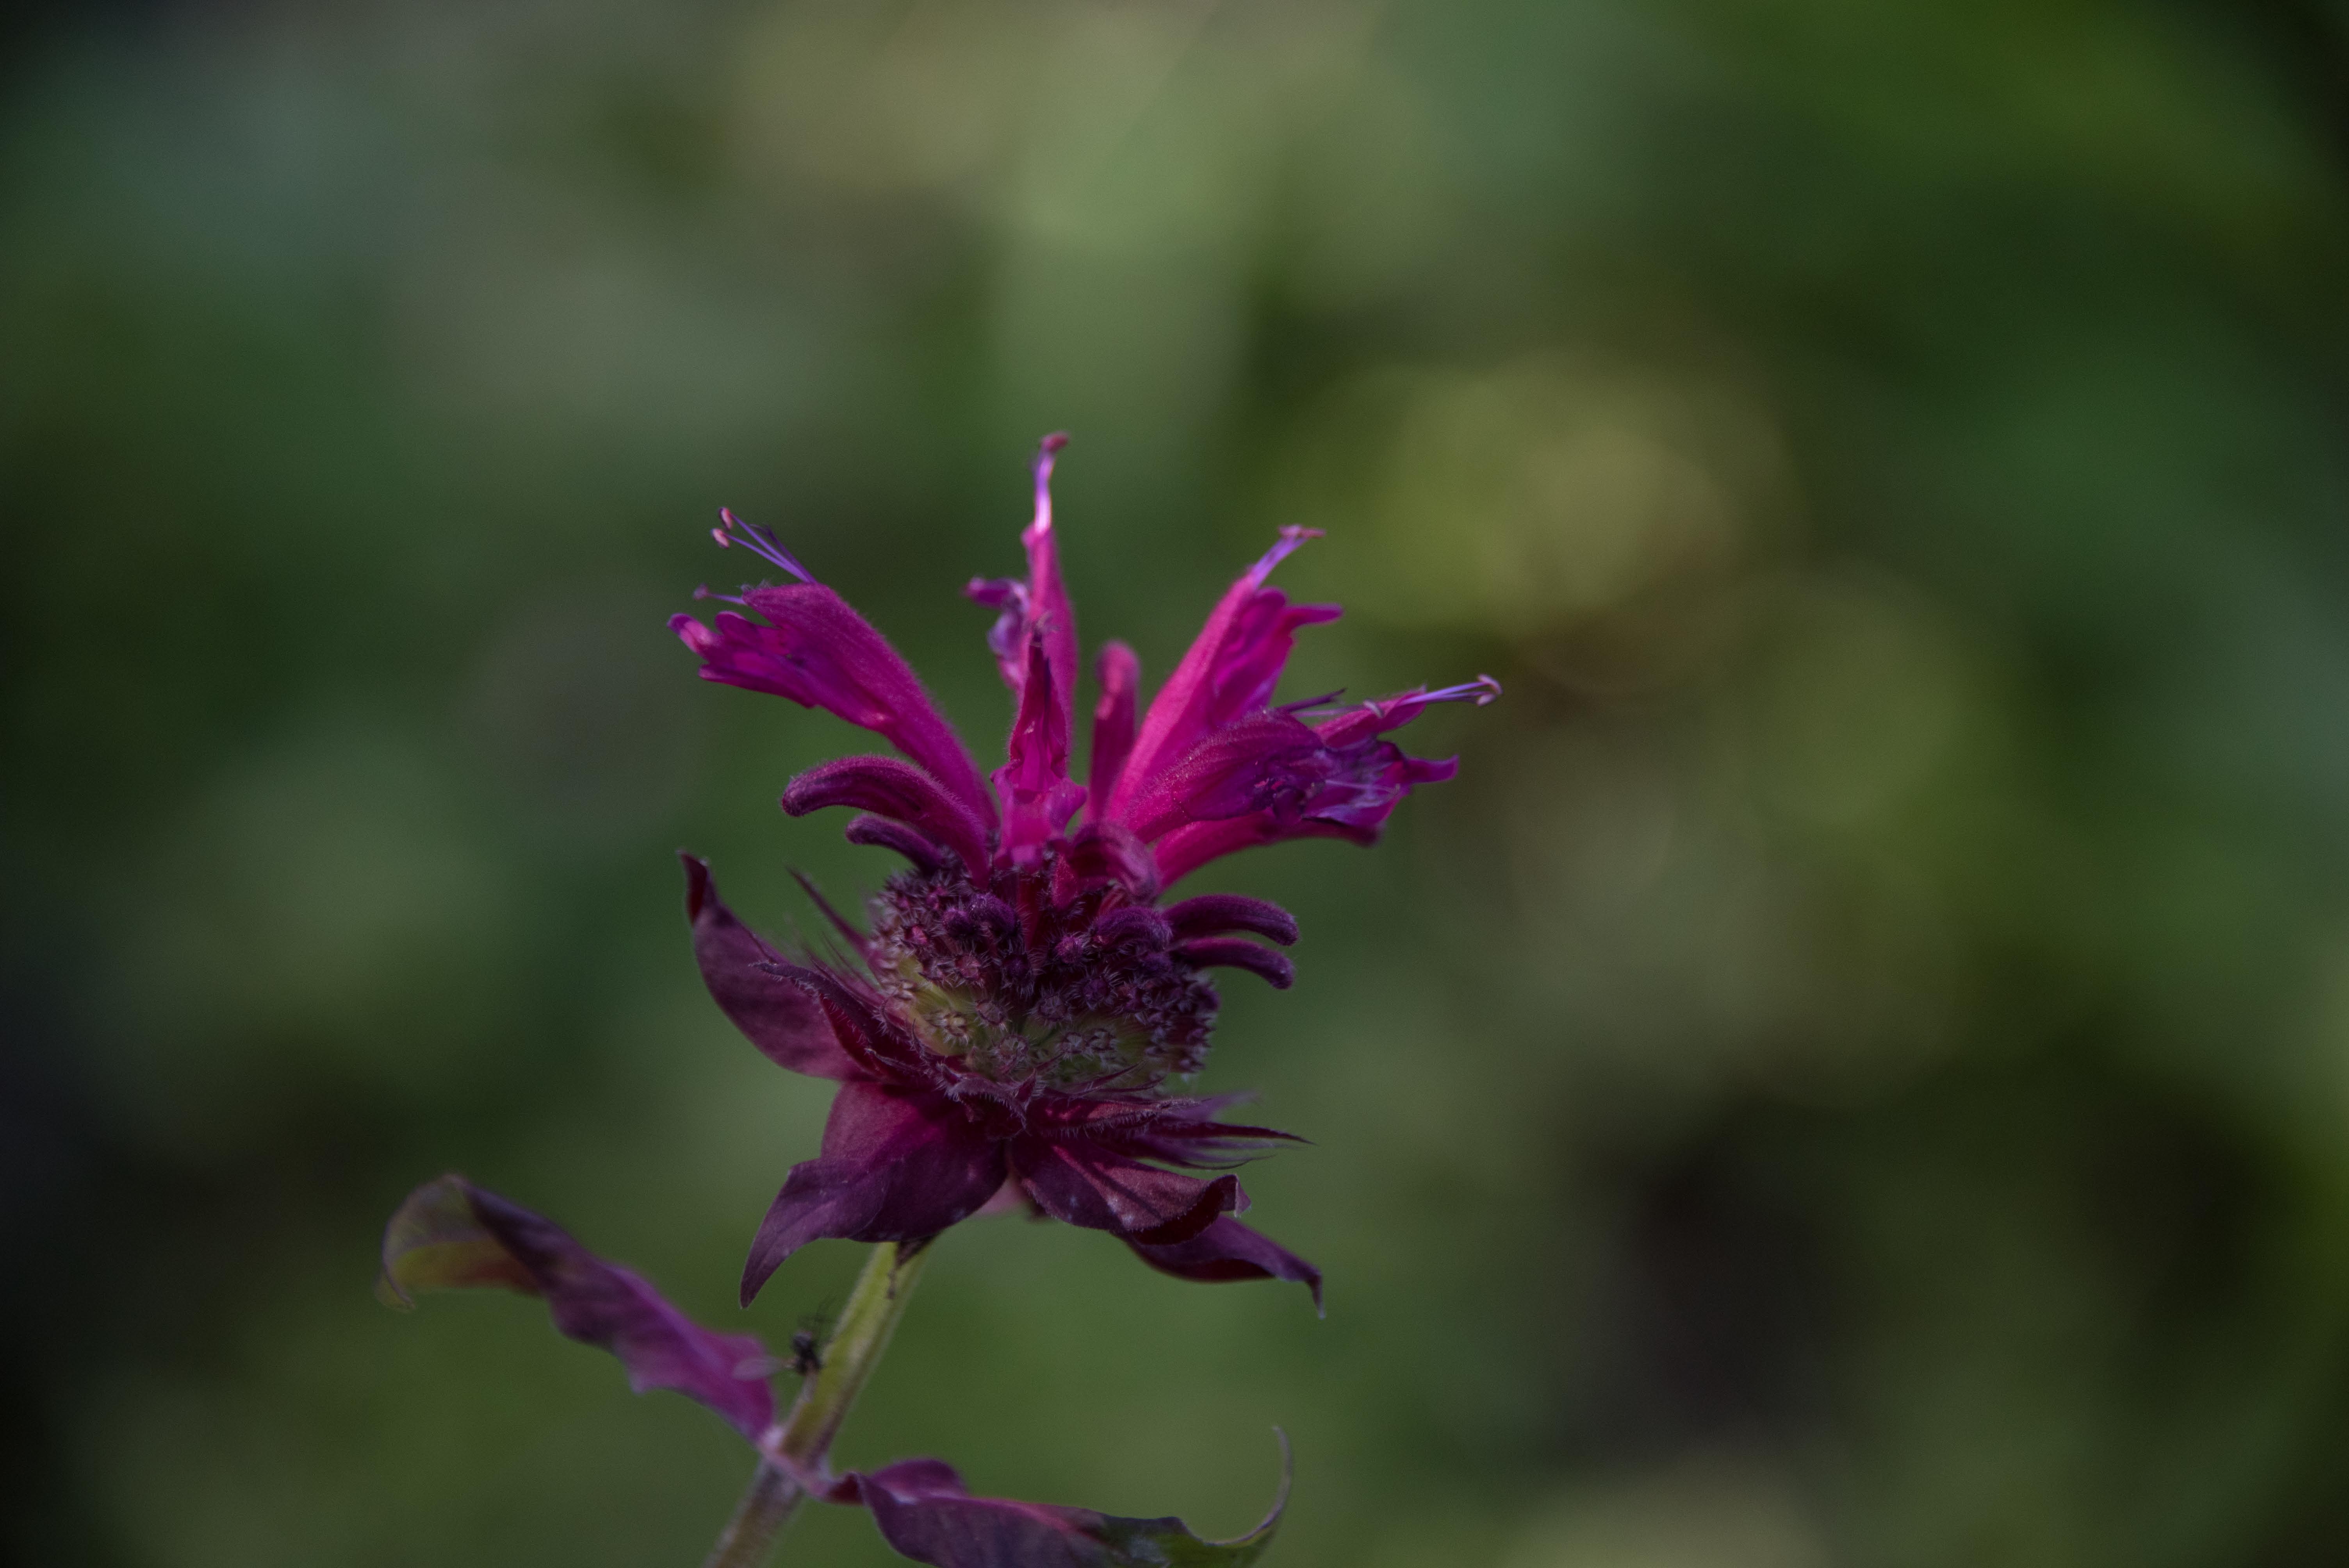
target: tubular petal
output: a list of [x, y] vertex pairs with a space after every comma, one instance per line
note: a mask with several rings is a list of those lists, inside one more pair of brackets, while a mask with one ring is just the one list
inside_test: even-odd
[[691, 1322], [636, 1273], [599, 1258], [552, 1222], [453, 1174], [419, 1187], [394, 1215], [384, 1236], [382, 1290], [402, 1303], [412, 1290], [497, 1285], [546, 1299], [556, 1329], [574, 1339], [608, 1350], [621, 1361], [633, 1390], [674, 1389], [708, 1407], [753, 1441], [773, 1422], [773, 1403], [767, 1378], [778, 1366], [753, 1336], [714, 1333]]
[[975, 872], [988, 865], [986, 826], [966, 810], [926, 771], [894, 758], [868, 756], [843, 758], [810, 769], [790, 781], [779, 801], [785, 813], [796, 817], [830, 806], [848, 806], [901, 821], [951, 849]]
[[1164, 913], [1149, 905], [1128, 905], [1101, 917], [1093, 923], [1092, 936], [1103, 947], [1133, 943], [1163, 945], [1171, 940], [1174, 929]]
[[863, 814], [852, 820], [843, 831], [843, 836], [850, 843], [890, 849], [905, 857], [918, 871], [936, 872], [947, 863], [948, 853], [945, 847], [908, 825], [873, 814]]
[[1222, 966], [1241, 968], [1258, 975], [1276, 989], [1288, 989], [1294, 983], [1294, 967], [1287, 957], [1241, 937], [1216, 937], [1196, 940], [1178, 945], [1174, 951], [1180, 958], [1198, 967]]
[[1096, 820], [1104, 817], [1110, 798], [1134, 743], [1140, 670], [1139, 660], [1133, 649], [1123, 642], [1112, 641], [1103, 645], [1097, 662], [1096, 676], [1102, 691], [1094, 710], [1089, 776], [1089, 816]]
[[745, 1306], [789, 1254], [814, 1239], [836, 1238], [871, 1242], [919, 1240], [936, 1234], [985, 1205], [1007, 1174], [1003, 1146], [987, 1136], [957, 1107], [937, 1094], [854, 1079], [843, 1085], [830, 1113], [819, 1158], [795, 1166], [760, 1228], [745, 1266], [740, 1296]]
[[1034, 631], [1040, 638], [1052, 678], [1063, 754], [1073, 723], [1073, 703], [1078, 674], [1079, 650], [1074, 613], [1059, 565], [1050, 483], [1056, 455], [1069, 440], [1064, 432], [1043, 437], [1031, 466], [1034, 488], [1034, 511], [1030, 525], [1021, 535], [1029, 561], [1029, 599]]
[[709, 626], [685, 614], [671, 617], [670, 625], [703, 660], [702, 678], [783, 696], [804, 706], [824, 708], [859, 727], [874, 730], [933, 776], [971, 814], [991, 826], [994, 811], [976, 767], [912, 670], [874, 627], [828, 587], [812, 583], [749, 589], [744, 603], [771, 624], [762, 626], [731, 612], [720, 612]]
[[1335, 838], [1363, 845], [1376, 842], [1379, 831], [1308, 818], [1286, 828], [1266, 813], [1257, 813], [1225, 820], [1188, 824], [1172, 830], [1154, 847], [1162, 882], [1170, 886], [1208, 861], [1239, 851], [1303, 838]]
[[1390, 742], [1371, 741], [1330, 754], [1331, 769], [1301, 809], [1301, 814], [1323, 821], [1376, 832], [1410, 790], [1421, 784], [1448, 780], [1457, 773], [1457, 758], [1432, 759], [1410, 758]]
[[1290, 605], [1282, 592], [1263, 587], [1264, 579], [1277, 562], [1313, 533], [1313, 530], [1284, 529], [1280, 542], [1227, 591], [1145, 715], [1132, 752], [1110, 798], [1109, 811], [1123, 818], [1128, 803], [1159, 769], [1174, 763], [1212, 729], [1262, 707], [1277, 684], [1299, 627], [1337, 619], [1341, 611], [1335, 605]]
[[1226, 893], [1197, 896], [1172, 905], [1164, 912], [1174, 936], [1181, 940], [1244, 931], [1263, 936], [1283, 945], [1294, 944], [1299, 932], [1294, 917], [1276, 903], [1248, 896]]
[[792, 1071], [834, 1079], [851, 1077], [856, 1069], [842, 1050], [821, 1007], [803, 987], [775, 973], [771, 966], [782, 961], [777, 952], [740, 922], [719, 899], [706, 861], [680, 851], [679, 859], [687, 875], [687, 906], [698, 964], [710, 995], [737, 1027], [768, 1058]]
[[1207, 860], [1241, 849], [1302, 836], [1338, 836], [1371, 843], [1401, 800], [1416, 786], [1450, 779], [1456, 771], [1456, 759], [1413, 758], [1380, 735], [1406, 724], [1433, 704], [1461, 701], [1485, 706], [1498, 696], [1499, 683], [1482, 676], [1475, 682], [1434, 691], [1424, 688], [1346, 708], [1309, 727], [1296, 715], [1311, 703], [1239, 718], [1210, 731], [1179, 759], [1140, 784], [1130, 774], [1123, 786], [1119, 819], [1154, 844], [1163, 880], [1170, 884]]
[[1464, 701], [1479, 707], [1490, 705], [1504, 694], [1500, 682], [1488, 675], [1480, 675], [1475, 681], [1432, 691], [1423, 687], [1383, 699], [1371, 700], [1325, 719], [1315, 727], [1328, 745], [1341, 747], [1381, 735], [1411, 722], [1431, 705]]
[[1069, 707], [1040, 634], [1031, 636], [1018, 712], [1009, 740], [1007, 765], [993, 775], [1003, 814], [1002, 852], [1015, 865], [1034, 864], [1047, 841], [1056, 836], [1084, 799], [1084, 789], [1068, 779]]
[[1150, 846], [1116, 822], [1105, 821], [1085, 826], [1070, 841], [1068, 864], [1081, 878], [1114, 880], [1134, 898], [1145, 900], [1154, 897], [1162, 884], [1157, 864]]
[[1044, 437], [1031, 465], [1035, 508], [1031, 523], [1020, 535], [1030, 565], [1028, 578], [972, 579], [965, 589], [966, 597], [999, 611], [987, 638], [1006, 684], [1015, 695], [1025, 695], [1029, 683], [1028, 648], [1031, 642], [1041, 642], [1052, 676], [1059, 711], [1059, 732], [1064, 737], [1071, 730], [1078, 658], [1074, 614], [1059, 567], [1050, 486], [1054, 457], [1067, 442], [1063, 434]]
[[1203, 737], [1185, 755], [1135, 790], [1120, 811], [1120, 820], [1140, 837], [1152, 841], [1187, 822], [1226, 820], [1265, 809], [1294, 817], [1330, 775], [1334, 765], [1327, 748], [1309, 727], [1285, 713], [1261, 712], [1221, 727]]

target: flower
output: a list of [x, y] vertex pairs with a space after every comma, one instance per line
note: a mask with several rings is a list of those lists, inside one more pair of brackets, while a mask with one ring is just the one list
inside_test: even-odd
[[1266, 1520], [1247, 1534], [1232, 1541], [1202, 1541], [1175, 1518], [1130, 1519], [1081, 1509], [968, 1496], [953, 1468], [932, 1458], [901, 1460], [867, 1473], [832, 1475], [818, 1455], [811, 1470], [790, 1458], [769, 1379], [786, 1367], [751, 1336], [719, 1333], [696, 1325], [637, 1274], [596, 1255], [551, 1222], [452, 1173], [426, 1183], [409, 1195], [387, 1225], [378, 1295], [393, 1305], [412, 1306], [412, 1291], [498, 1286], [546, 1299], [556, 1327], [567, 1336], [609, 1350], [622, 1362], [634, 1389], [673, 1388], [715, 1411], [812, 1498], [869, 1508], [885, 1540], [902, 1555], [940, 1568], [1125, 1568], [1179, 1562], [1203, 1568], [1247, 1568], [1269, 1542], [1286, 1501], [1287, 1478]]
[[1061, 435], [1039, 449], [1025, 579], [973, 580], [967, 594], [999, 614], [987, 639], [1017, 703], [1004, 764], [986, 781], [911, 670], [884, 638], [768, 532], [722, 511], [718, 543], [746, 548], [792, 579], [715, 597], [751, 613], [671, 618], [708, 678], [821, 707], [883, 737], [899, 753], [827, 762], [791, 780], [780, 802], [789, 815], [851, 806], [850, 841], [891, 848], [910, 862], [874, 899], [869, 934], [836, 919], [858, 965], [790, 960], [741, 924], [719, 899], [705, 863], [684, 856], [697, 956], [714, 999], [779, 1066], [841, 1082], [817, 1158], [794, 1167], [754, 1240], [742, 1281], [745, 1304], [790, 1253], [812, 1240], [912, 1241], [931, 1236], [999, 1199], [1116, 1235], [1154, 1268], [1195, 1281], [1278, 1277], [1319, 1289], [1319, 1271], [1235, 1219], [1248, 1202], [1230, 1168], [1289, 1135], [1215, 1119], [1233, 1101], [1172, 1091], [1203, 1067], [1218, 998], [1203, 970], [1236, 966], [1286, 988], [1294, 971], [1279, 952], [1298, 933], [1288, 913], [1265, 901], [1218, 893], [1160, 906], [1162, 891], [1206, 862], [1241, 849], [1311, 836], [1370, 842], [1412, 788], [1452, 777], [1456, 762], [1412, 758], [1384, 737], [1439, 702], [1494, 700], [1493, 679], [1363, 703], [1270, 703], [1298, 631], [1338, 617], [1338, 605], [1292, 604], [1268, 577], [1316, 531], [1292, 528], [1225, 593], [1173, 675], [1138, 719], [1139, 660], [1123, 643], [1101, 650], [1089, 771], [1081, 784], [1069, 769], [1080, 644], [1059, 563], [1049, 482]]

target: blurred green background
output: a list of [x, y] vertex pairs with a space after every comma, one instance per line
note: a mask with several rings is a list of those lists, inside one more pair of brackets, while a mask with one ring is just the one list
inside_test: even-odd
[[[1281, 1568], [1762, 1568], [2339, 1563], [2349, 1545], [2349, 18], [2325, 0], [1563, 0], [208, 4], [19, 11], [0, 68], [0, 431], [6, 926], [0, 1061], [0, 1554], [36, 1564], [683, 1564], [698, 1561], [749, 1467], [731, 1434], [681, 1399], [628, 1398], [616, 1369], [511, 1297], [441, 1297], [400, 1318], [368, 1295], [378, 1225], [411, 1183], [458, 1168], [644, 1269], [705, 1320], [782, 1340], [855, 1266], [836, 1243], [795, 1258], [746, 1319], [731, 1304], [743, 1246], [788, 1165], [812, 1151], [828, 1090], [768, 1068], [706, 1002], [688, 958], [673, 849], [709, 853], [738, 908], [775, 933], [811, 921], [788, 867], [852, 901], [895, 863], [771, 802], [793, 770], [863, 743], [828, 717], [698, 682], [662, 619], [741, 567], [704, 532], [721, 502], [774, 528], [904, 647], [983, 751], [1009, 717], [963, 580], [1015, 570], [1032, 440], [1072, 430], [1058, 494], [1084, 635], [1126, 635], [1162, 677], [1214, 595], [1284, 522], [1327, 528], [1283, 581], [1350, 614], [1304, 644], [1288, 694], [1499, 675], [1507, 700], [1421, 720], [1413, 749], [1463, 758], [1371, 852], [1314, 842], [1226, 862], [1200, 882], [1278, 897], [1305, 923], [1294, 992], [1234, 975], [1209, 1088], [1260, 1088], [1264, 1118], [1316, 1140], [1254, 1170], [1258, 1222], [1329, 1271], [1327, 1322], [1293, 1288], [1173, 1283], [1091, 1233], [996, 1221], [951, 1233], [842, 1458], [949, 1455], [981, 1490], [1242, 1529], [1271, 1492], [1278, 1421], [1299, 1454]], [[784, 1563], [886, 1561], [863, 1517], [827, 1510], [797, 1525]]]

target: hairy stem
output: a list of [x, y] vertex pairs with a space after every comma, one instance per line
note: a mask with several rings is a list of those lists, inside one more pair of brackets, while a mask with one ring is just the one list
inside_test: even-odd
[[[924, 1263], [926, 1243], [875, 1245], [822, 1354], [822, 1367], [806, 1380], [774, 1446], [802, 1473], [822, 1471], [833, 1439], [885, 1349]], [[756, 1568], [766, 1563], [780, 1533], [806, 1495], [800, 1484], [781, 1468], [763, 1459], [706, 1561], [703, 1568]]]

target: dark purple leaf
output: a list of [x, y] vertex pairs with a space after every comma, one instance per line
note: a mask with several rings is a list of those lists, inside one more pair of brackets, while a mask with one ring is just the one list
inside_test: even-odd
[[1279, 1491], [1263, 1522], [1243, 1536], [1231, 1541], [1203, 1541], [1175, 1518], [1137, 1519], [1106, 1515], [1089, 1510], [968, 1496], [954, 1469], [934, 1459], [902, 1461], [860, 1478], [862, 1492], [885, 1541], [901, 1554], [936, 1568], [1245, 1568], [1259, 1557], [1272, 1539], [1286, 1501], [1288, 1480], [1287, 1438], [1282, 1438], [1283, 1470]]
[[939, 1095], [855, 1079], [843, 1085], [831, 1110], [819, 1158], [795, 1166], [761, 1226], [746, 1264], [740, 1296], [746, 1305], [788, 1255], [811, 1241], [830, 1237], [871, 1242], [919, 1240], [936, 1234], [982, 1207], [1002, 1184], [1006, 1172], [1005, 1145], [984, 1134], [963, 1110]]
[[779, 1366], [755, 1336], [714, 1332], [690, 1322], [636, 1273], [596, 1256], [552, 1222], [451, 1173], [419, 1187], [396, 1212], [385, 1231], [378, 1295], [393, 1305], [407, 1306], [416, 1290], [497, 1286], [543, 1298], [560, 1333], [609, 1351], [622, 1362], [633, 1389], [672, 1388], [710, 1408], [753, 1442], [773, 1423], [772, 1397], [767, 1379]]
[[1067, 1222], [1158, 1243], [1185, 1241], [1212, 1224], [1217, 1216], [1245, 1206], [1237, 1179], [1228, 1175], [1205, 1180], [1137, 1162], [1088, 1139], [1029, 1137], [1017, 1140], [1012, 1148], [1012, 1167], [1033, 1201], [1046, 1212]]
[[1268, 1278], [1308, 1284], [1319, 1312], [1323, 1308], [1320, 1271], [1238, 1221], [1226, 1217], [1218, 1219], [1192, 1238], [1169, 1244], [1152, 1244], [1128, 1239], [1128, 1243], [1144, 1262], [1164, 1273], [1193, 1281], [1217, 1283]]
[[708, 990], [730, 1020], [767, 1057], [792, 1071], [829, 1078], [848, 1078], [855, 1069], [839, 1045], [821, 1006], [803, 986], [772, 970], [781, 960], [774, 949], [741, 923], [719, 899], [706, 861], [680, 851], [688, 880], [687, 907], [698, 961]]

